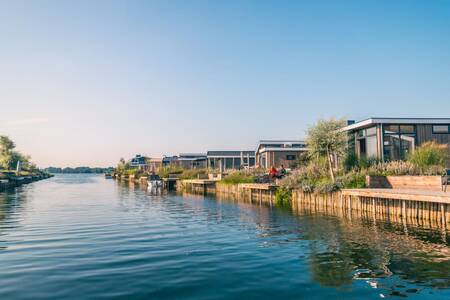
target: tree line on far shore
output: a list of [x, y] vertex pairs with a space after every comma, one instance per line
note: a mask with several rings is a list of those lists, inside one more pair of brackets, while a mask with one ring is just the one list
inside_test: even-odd
[[49, 167], [45, 169], [44, 170], [49, 173], [54, 174], [97, 174], [110, 173], [114, 171], [113, 167], [104, 168], [92, 167], [86, 167], [82, 166], [84, 167], [74, 167], [76, 168], [68, 167], [63, 168], [57, 167]]

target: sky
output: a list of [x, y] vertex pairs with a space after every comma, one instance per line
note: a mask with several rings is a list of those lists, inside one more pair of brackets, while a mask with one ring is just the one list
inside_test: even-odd
[[129, 158], [138, 153], [154, 157], [189, 152], [205, 152], [209, 150], [253, 150], [260, 139], [303, 139], [305, 131], [319, 119], [331, 117], [358, 120], [370, 117], [450, 117], [450, 1], [399, 1], [264, 1], [196, 1], [192, 0], [172, 1], [44, 1], [0, 0], [0, 135], [7, 135], [15, 141], [19, 151], [29, 154], [38, 166], [114, 166], [121, 157]]

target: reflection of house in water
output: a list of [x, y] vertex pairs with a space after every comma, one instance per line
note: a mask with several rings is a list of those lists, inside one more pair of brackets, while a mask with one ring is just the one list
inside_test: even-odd
[[371, 157], [377, 158], [383, 161], [404, 160], [418, 146], [429, 141], [436, 141], [437, 143], [450, 145], [450, 118], [372, 118], [358, 122], [349, 121], [349, 125], [343, 128], [349, 135], [349, 144], [358, 156]]
[[[450, 287], [450, 247], [445, 237], [449, 232], [443, 232], [441, 228], [424, 228], [423, 224], [415, 224], [389, 221], [359, 212], [350, 213], [343, 211], [326, 211], [312, 206], [307, 208], [303, 207], [294, 208], [296, 213], [301, 216], [323, 216], [314, 218], [306, 217], [299, 218], [299, 228], [302, 228], [302, 235], [308, 240], [319, 240], [321, 243], [310, 243], [309, 263], [313, 278], [323, 286], [334, 287], [340, 287], [347, 286], [355, 280], [360, 280], [369, 284], [371, 288], [379, 288], [379, 292], [390, 294], [393, 289], [403, 295], [409, 294], [406, 290], [414, 286], [418, 288], [417, 293], [425, 287], [437, 287], [446, 288]], [[404, 287], [392, 286], [392, 282]]]

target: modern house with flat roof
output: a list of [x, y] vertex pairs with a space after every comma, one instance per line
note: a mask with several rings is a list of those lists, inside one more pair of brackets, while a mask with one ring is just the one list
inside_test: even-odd
[[163, 165], [163, 158], [151, 158], [147, 160], [148, 164], [148, 168], [151, 172], [155, 172], [159, 170]]
[[168, 166], [172, 166], [177, 165], [178, 157], [179, 156], [163, 156], [162, 160], [162, 164], [164, 167]]
[[305, 142], [300, 140], [261, 140], [258, 144], [255, 155], [256, 161], [256, 166], [263, 168], [269, 168], [273, 166], [278, 168], [282, 165], [286, 167], [290, 167], [296, 162], [299, 157], [299, 155], [308, 151], [307, 147]]
[[137, 155], [129, 161], [130, 166], [135, 167], [143, 168], [144, 169], [148, 166], [147, 161], [149, 158], [145, 156], [139, 154]]
[[239, 169], [243, 167], [255, 167], [255, 151], [207, 151], [207, 164], [208, 168], [215, 169], [225, 170], [230, 169]]
[[177, 159], [177, 165], [183, 168], [190, 169], [206, 168], [207, 166], [207, 158], [206, 154], [200, 153], [180, 153]]
[[349, 121], [349, 124], [341, 130], [348, 132], [349, 136], [349, 147], [354, 150], [359, 157], [373, 157], [385, 161], [404, 160], [418, 146], [429, 141], [436, 141], [437, 143], [450, 145], [450, 118], [371, 118], [357, 122]]

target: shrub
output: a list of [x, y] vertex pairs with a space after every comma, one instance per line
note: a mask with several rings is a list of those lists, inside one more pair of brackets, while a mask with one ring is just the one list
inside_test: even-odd
[[440, 166], [445, 167], [446, 162], [449, 158], [449, 147], [446, 145], [439, 144], [433, 141], [431, 142], [427, 142], [422, 145], [415, 150], [410, 156], [408, 160], [415, 165], [421, 168], [426, 168], [432, 166]]
[[182, 174], [184, 170], [183, 169], [183, 168], [176, 166], [166, 166], [158, 169], [157, 174], [162, 178], [168, 178], [169, 176], [169, 174]]
[[124, 170], [122, 174], [130, 176], [128, 175], [134, 175], [136, 179], [137, 178], [138, 178], [143, 175], [143, 171], [142, 171], [138, 168], [131, 168]]
[[356, 153], [352, 151], [351, 151], [347, 153], [343, 161], [343, 166], [345, 171], [350, 171], [358, 167], [359, 167], [359, 159]]
[[420, 167], [408, 161], [393, 161], [386, 163], [381, 163], [374, 165], [367, 169], [367, 174], [373, 176], [399, 176], [408, 175], [412, 176], [417, 175], [425, 176], [442, 175], [444, 171], [444, 166], [434, 166]]
[[288, 189], [284, 187], [281, 187], [277, 189], [275, 193], [275, 204], [278, 206], [287, 206], [291, 204], [292, 196], [291, 190]]
[[206, 175], [208, 174], [208, 170], [206, 169], [184, 169], [182, 173], [180, 175], [180, 179], [186, 179], [184, 180], [191, 179], [198, 179], [199, 175]]
[[255, 181], [255, 177], [252, 173], [244, 171], [238, 171], [230, 174], [220, 181], [225, 184], [230, 184], [249, 183], [254, 183]]
[[357, 172], [353, 171], [346, 174], [338, 178], [337, 181], [340, 187], [343, 188], [365, 188], [366, 186], [366, 176], [365, 174], [361, 172]]

